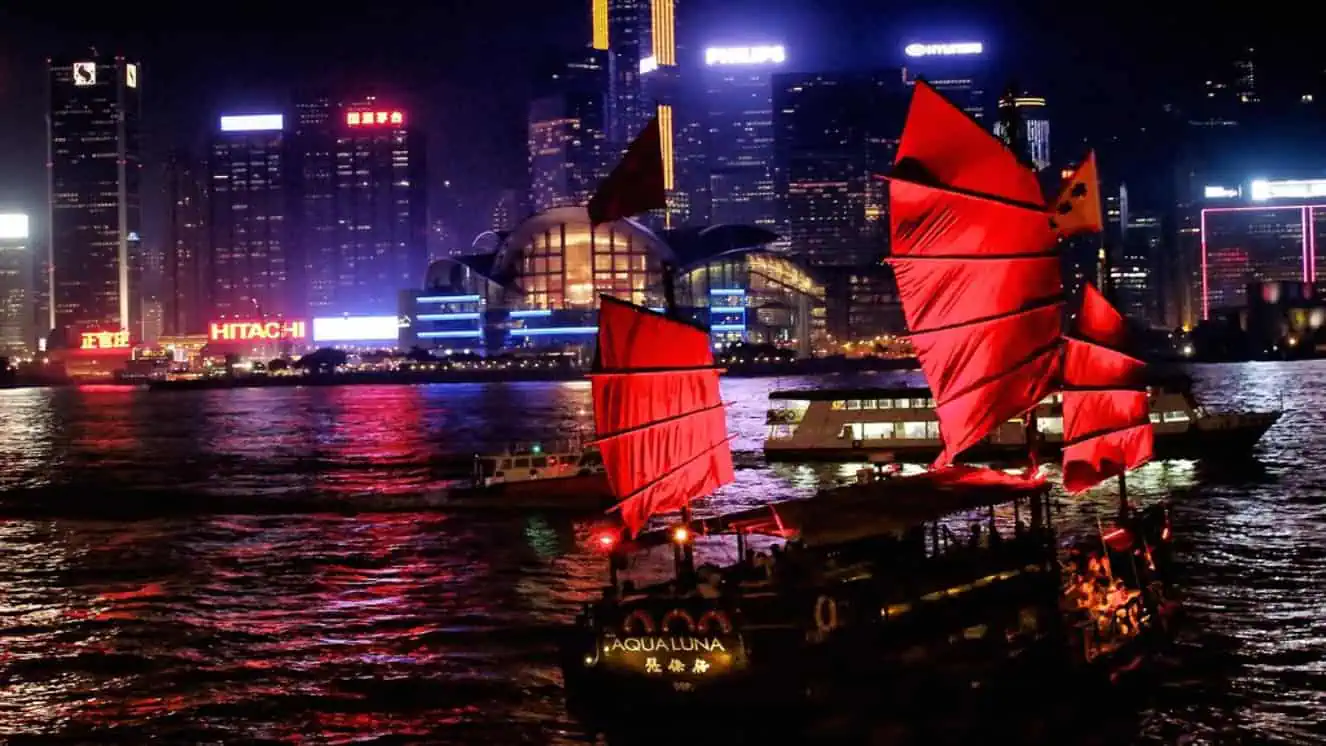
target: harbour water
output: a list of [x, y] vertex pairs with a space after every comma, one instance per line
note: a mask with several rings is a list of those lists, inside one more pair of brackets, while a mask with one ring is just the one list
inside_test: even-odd
[[[551, 382], [162, 392], [105, 388], [0, 390], [0, 739], [24, 736], [52, 742], [420, 742], [450, 744], [576, 743], [584, 737], [564, 712], [554, 634], [603, 583], [603, 563], [582, 546], [590, 525], [547, 516], [470, 513], [357, 513], [338, 507], [371, 505], [372, 494], [410, 494], [438, 485], [437, 454], [493, 450], [512, 440], [572, 438], [588, 421], [588, 384]], [[1320, 591], [1326, 578], [1326, 362], [1194, 367], [1198, 395], [1210, 408], [1287, 409], [1250, 460], [1240, 463], [1160, 462], [1143, 467], [1128, 484], [1142, 503], [1168, 494], [1173, 500], [1184, 596], [1194, 619], [1174, 667], [1108, 743], [1321, 743], [1326, 711], [1326, 623]], [[815, 379], [725, 379], [739, 476], [706, 506], [715, 511], [801, 495], [850, 476], [852, 467], [764, 464], [759, 452], [769, 389], [850, 382], [833, 376]], [[1096, 511], [1109, 511], [1114, 495], [1106, 488], [1062, 505], [1074, 524], [1092, 528]]]

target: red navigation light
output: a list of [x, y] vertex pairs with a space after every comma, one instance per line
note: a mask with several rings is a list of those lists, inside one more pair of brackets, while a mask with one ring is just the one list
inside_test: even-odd
[[610, 551], [617, 545], [619, 537], [616, 530], [609, 528], [599, 530], [595, 533], [592, 539], [592, 543], [595, 549], [606, 552]]
[[673, 529], [672, 537], [673, 541], [679, 544], [686, 544], [690, 539], [690, 532], [686, 526], [678, 526]]
[[345, 116], [346, 126], [355, 127], [389, 125], [404, 125], [404, 112], [399, 110], [375, 110], [373, 111], [348, 111]]

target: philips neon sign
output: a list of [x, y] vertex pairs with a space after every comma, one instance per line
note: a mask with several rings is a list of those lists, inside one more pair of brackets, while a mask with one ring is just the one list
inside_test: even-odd
[[209, 337], [211, 341], [266, 341], [288, 339], [306, 339], [306, 325], [304, 321], [221, 321], [211, 323]]
[[1326, 197], [1326, 179], [1309, 179], [1307, 180], [1283, 180], [1279, 181], [1259, 180], [1253, 180], [1250, 185], [1250, 199], [1254, 201], [1262, 201], [1285, 198], [1306, 199]]
[[903, 51], [907, 56], [916, 58], [931, 56], [962, 56], [979, 55], [983, 53], [983, 42], [949, 42], [947, 43], [913, 43], [906, 46]]
[[85, 332], [81, 334], [81, 341], [80, 348], [84, 350], [109, 349], [126, 349], [130, 346], [128, 331], [115, 331]]
[[345, 118], [346, 125], [350, 127], [404, 125], [404, 112], [396, 110], [379, 111], [351, 111], [346, 113]]
[[780, 64], [786, 61], [785, 47], [781, 45], [768, 45], [751, 47], [711, 47], [706, 49], [705, 60], [707, 65], [744, 65], [767, 64]]

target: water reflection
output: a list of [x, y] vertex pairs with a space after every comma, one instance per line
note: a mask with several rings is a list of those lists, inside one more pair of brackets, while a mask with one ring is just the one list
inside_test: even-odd
[[[465, 514], [336, 514], [326, 509], [374, 493], [414, 492], [437, 484], [440, 455], [500, 449], [513, 440], [552, 440], [576, 435], [588, 418], [588, 385], [536, 383], [239, 390], [164, 394], [144, 391], [0, 390], [0, 510], [35, 515], [0, 521], [0, 737], [47, 734], [71, 741], [121, 740], [128, 742], [397, 739], [463, 744], [572, 742], [578, 729], [563, 712], [554, 633], [605, 580], [603, 562], [583, 549], [591, 523], [544, 516]], [[1326, 717], [1319, 693], [1326, 685], [1326, 628], [1312, 590], [1326, 582], [1326, 528], [1320, 502], [1326, 475], [1311, 466], [1325, 459], [1326, 362], [1202, 367], [1196, 392], [1212, 408], [1288, 406], [1292, 410], [1247, 464], [1170, 461], [1146, 465], [1128, 479], [1129, 494], [1142, 503], [1169, 496], [1180, 543], [1185, 598], [1194, 618], [1194, 632], [1175, 652], [1176, 667], [1113, 742], [1237, 739], [1307, 741], [1309, 724]], [[859, 465], [763, 464], [760, 455], [768, 390], [800, 386], [897, 384], [898, 375], [857, 379], [726, 379], [723, 385], [738, 454], [737, 480], [700, 507], [720, 512], [800, 496], [853, 478]], [[1057, 497], [1065, 519], [1085, 528], [1114, 511], [1117, 487], [1109, 483], [1079, 498]], [[700, 556], [730, 561], [731, 543], [705, 541]], [[665, 552], [640, 560], [640, 571], [667, 570]], [[90, 504], [118, 520], [86, 520]]]

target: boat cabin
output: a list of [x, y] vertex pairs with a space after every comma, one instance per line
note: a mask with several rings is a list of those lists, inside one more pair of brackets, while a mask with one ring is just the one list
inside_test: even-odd
[[582, 447], [572, 443], [552, 443], [523, 446], [513, 445], [501, 454], [489, 456], [476, 456], [474, 476], [476, 483], [486, 486], [497, 484], [576, 476], [586, 476], [604, 471], [601, 453], [594, 447]]

